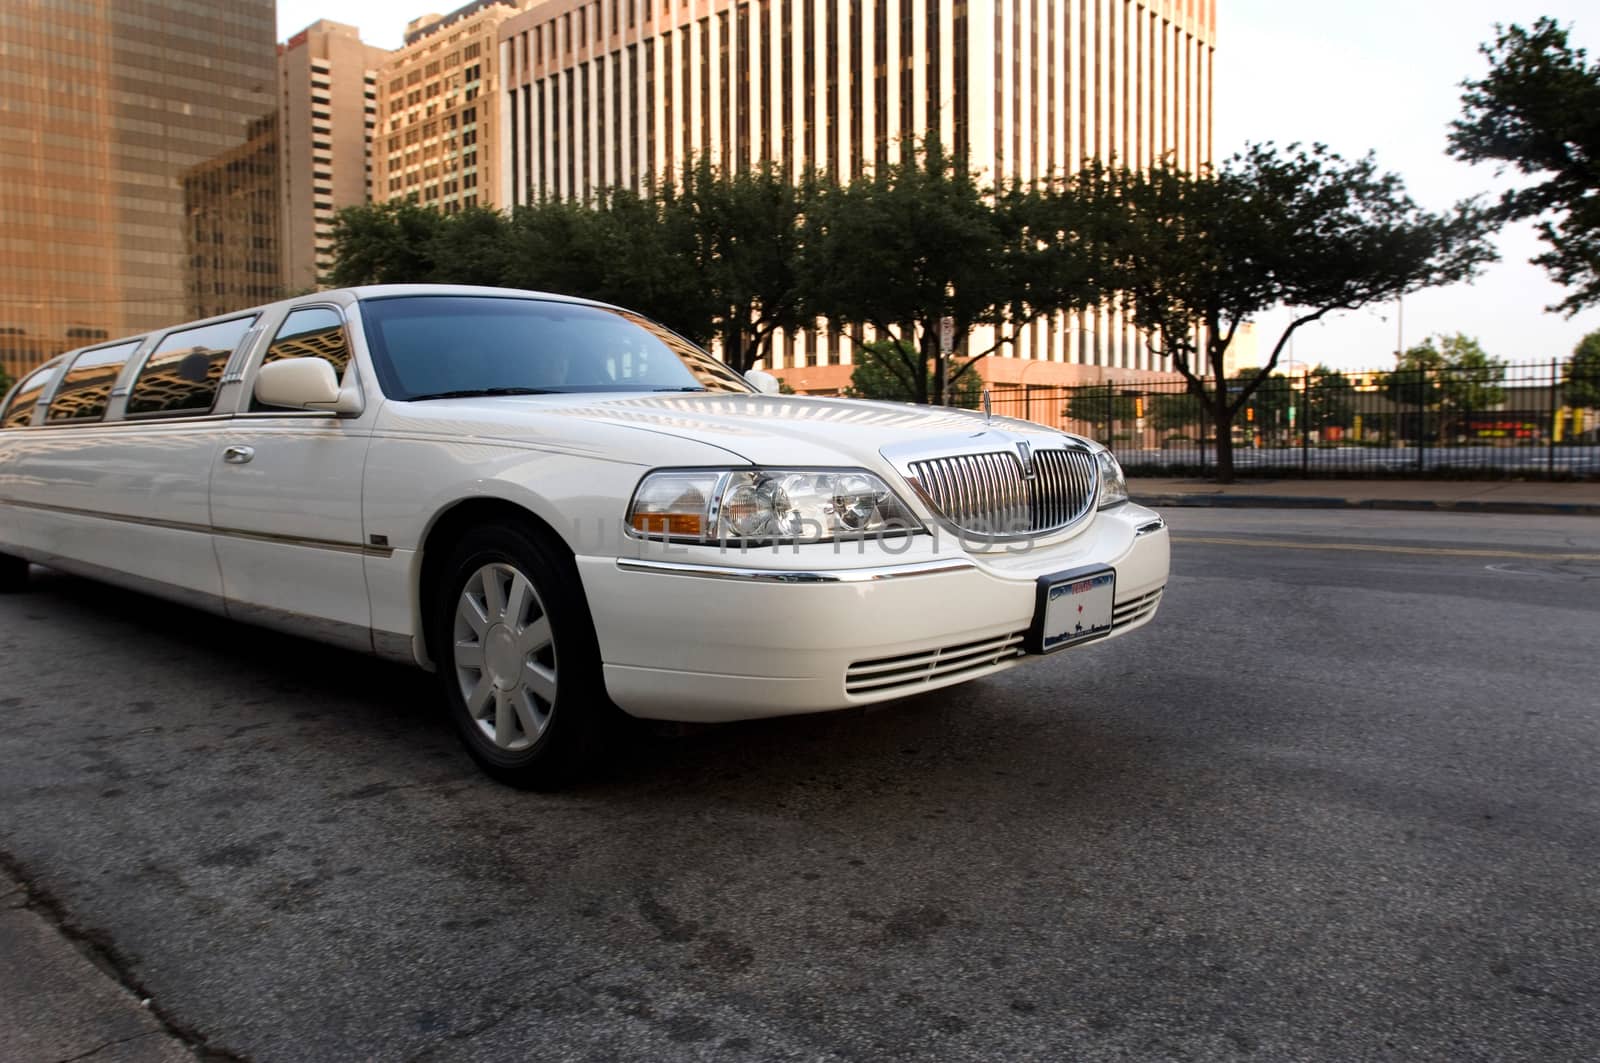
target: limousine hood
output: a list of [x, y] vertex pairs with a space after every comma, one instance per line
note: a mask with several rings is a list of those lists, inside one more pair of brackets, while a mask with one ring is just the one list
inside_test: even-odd
[[[706, 444], [760, 465], [878, 465], [880, 450], [924, 440], [949, 443], [953, 438], [972, 437], [974, 449], [986, 449], [978, 438], [988, 431], [1059, 442], [1063, 434], [1029, 422], [959, 410], [857, 400], [792, 396], [695, 393], [691, 394], [516, 396], [445, 400], [406, 406], [415, 411], [450, 408], [479, 435], [495, 434], [534, 442], [583, 434], [562, 429], [562, 423], [573, 419]], [[662, 455], [659, 464], [675, 461]]]

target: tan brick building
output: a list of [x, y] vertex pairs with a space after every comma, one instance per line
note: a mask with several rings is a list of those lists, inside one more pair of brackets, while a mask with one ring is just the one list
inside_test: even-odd
[[332, 225], [337, 210], [368, 200], [372, 147], [377, 120], [377, 77], [390, 52], [362, 42], [358, 28], [322, 19], [297, 33], [278, 49], [282, 236], [281, 243], [285, 289], [293, 293], [321, 286], [332, 263]]
[[378, 76], [378, 125], [373, 153], [371, 193], [374, 202], [403, 199], [450, 213], [469, 206], [496, 204], [495, 169], [498, 163], [496, 108], [499, 95], [498, 33], [500, 24], [526, 6], [526, 0], [479, 0], [444, 16], [426, 15], [409, 22], [403, 47], [390, 55]]

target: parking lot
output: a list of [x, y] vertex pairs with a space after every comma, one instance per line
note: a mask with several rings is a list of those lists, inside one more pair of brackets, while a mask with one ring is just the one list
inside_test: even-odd
[[1063, 1059], [1590, 1060], [1600, 1053], [1600, 522], [1591, 518], [1364, 512], [1178, 510], [1166, 513], [1175, 533], [1173, 579], [1157, 622], [1131, 637], [1058, 655], [977, 683], [875, 710], [641, 736], [601, 780], [563, 795], [520, 794], [485, 780], [459, 750], [422, 674], [43, 572], [30, 593], [0, 599], [0, 859], [192, 1041], [243, 1059]]

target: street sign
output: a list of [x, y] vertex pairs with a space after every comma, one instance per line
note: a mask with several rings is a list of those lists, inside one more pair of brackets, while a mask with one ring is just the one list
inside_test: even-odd
[[940, 348], [942, 353], [947, 355], [953, 353], [955, 338], [955, 322], [952, 316], [943, 316], [940, 322]]

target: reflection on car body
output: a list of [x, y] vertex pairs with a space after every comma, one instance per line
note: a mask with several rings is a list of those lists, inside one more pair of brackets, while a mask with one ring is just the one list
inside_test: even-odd
[[436, 671], [465, 745], [492, 776], [523, 786], [567, 781], [602, 748], [609, 714], [709, 722], [871, 704], [992, 674], [1089, 636], [1118, 637], [1152, 619], [1168, 576], [1168, 537], [1159, 516], [1129, 501], [1115, 460], [1098, 444], [1032, 424], [963, 411], [770, 394], [663, 327], [619, 308], [538, 293], [445, 286], [390, 286], [329, 291], [66, 353], [20, 381], [0, 413], [0, 584], [20, 586], [31, 560]]

